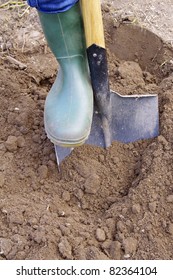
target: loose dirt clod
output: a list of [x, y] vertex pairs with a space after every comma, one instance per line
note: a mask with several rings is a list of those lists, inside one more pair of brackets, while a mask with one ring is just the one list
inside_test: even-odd
[[12, 248], [12, 241], [10, 239], [4, 238], [0, 238], [0, 255], [5, 255], [3, 256], [8, 257], [8, 255]]
[[86, 179], [84, 187], [85, 188], [85, 192], [91, 194], [96, 194], [98, 192], [100, 183], [99, 180], [99, 176], [95, 175], [97, 174], [93, 174], [91, 175]]
[[71, 259], [72, 257], [72, 248], [70, 244], [67, 239], [68, 238], [62, 238], [60, 243], [58, 244], [58, 248], [63, 257], [63, 258], [67, 259]]
[[126, 238], [123, 242], [124, 249], [125, 251], [125, 255], [130, 255], [130, 256], [135, 254], [137, 247], [137, 245], [138, 243], [136, 239], [132, 237], [130, 237]]
[[121, 259], [122, 250], [121, 247], [121, 243], [118, 241], [114, 241], [111, 243], [110, 250], [110, 254], [112, 259], [119, 260]]
[[149, 203], [149, 209], [152, 213], [156, 211], [157, 203], [158, 202], [151, 202], [153, 203]]
[[169, 234], [173, 236], [173, 223], [170, 223], [168, 227], [168, 232], [171, 233]]
[[63, 200], [67, 202], [70, 201], [71, 197], [69, 192], [68, 191], [64, 191], [62, 195]]
[[9, 136], [6, 142], [5, 141], [5, 145], [8, 151], [13, 152], [17, 150], [17, 137], [13, 136]]
[[135, 214], [139, 214], [141, 210], [141, 208], [140, 204], [136, 204], [132, 206], [132, 212]]
[[4, 187], [3, 186], [5, 182], [5, 178], [4, 174], [0, 172], [0, 187]]
[[48, 170], [47, 166], [43, 165], [38, 168], [38, 173], [41, 180], [46, 179], [48, 175]]
[[[135, 84], [139, 86], [144, 86], [145, 83], [143, 79], [143, 75], [142, 70], [139, 65], [138, 63], [130, 61], [126, 61], [121, 63], [118, 68], [118, 73], [123, 80], [125, 80], [125, 83], [130, 84]], [[135, 72], [135, 76], [134, 74]]]
[[169, 195], [167, 198], [167, 202], [172, 203], [173, 203], [173, 195]]
[[17, 145], [20, 149], [21, 148], [25, 146], [25, 138], [23, 136], [19, 136], [18, 138], [17, 136]]

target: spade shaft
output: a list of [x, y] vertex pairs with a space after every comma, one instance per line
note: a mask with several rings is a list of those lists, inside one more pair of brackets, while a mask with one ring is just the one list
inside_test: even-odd
[[105, 46], [105, 42], [103, 26], [102, 15], [100, 0], [96, 0], [94, 1], [90, 0], [86, 1], [87, 0], [81, 0], [83, 18], [85, 31], [87, 49], [87, 53], [90, 71], [91, 79], [94, 95], [95, 101], [102, 119], [102, 125], [103, 131], [105, 138], [105, 146], [108, 147], [110, 146], [112, 141], [111, 136], [111, 95], [109, 87], [108, 68], [106, 51]]

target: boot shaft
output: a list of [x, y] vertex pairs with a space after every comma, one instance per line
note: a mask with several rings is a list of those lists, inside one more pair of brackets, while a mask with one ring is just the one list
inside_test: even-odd
[[55, 14], [49, 14], [41, 12], [38, 12], [43, 30], [49, 46], [51, 50], [57, 59], [57, 60], [71, 56], [81, 55], [86, 57], [86, 48], [84, 32], [82, 17], [79, 2], [66, 12]]
[[92, 122], [93, 110], [93, 94], [90, 80], [84, 32], [82, 17], [79, 3], [78, 3], [67, 11], [62, 13], [50, 14], [38, 12], [43, 30], [49, 46], [60, 65], [60, 70], [57, 77], [46, 99], [44, 114], [44, 119], [45, 129], [48, 137], [54, 144], [58, 145], [74, 147], [74, 146], [83, 144], [89, 136]]

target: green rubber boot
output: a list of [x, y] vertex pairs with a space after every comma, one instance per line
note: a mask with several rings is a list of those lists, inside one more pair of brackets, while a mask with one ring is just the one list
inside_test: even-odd
[[89, 75], [84, 33], [81, 13], [79, 3], [78, 3], [66, 12], [57, 14], [47, 14], [42, 12], [38, 12], [43, 30], [49, 46], [60, 65], [60, 70], [56, 79], [46, 99], [44, 114], [44, 118], [45, 130], [49, 139], [56, 145], [72, 147], [83, 144], [90, 134], [93, 112], [93, 94]]

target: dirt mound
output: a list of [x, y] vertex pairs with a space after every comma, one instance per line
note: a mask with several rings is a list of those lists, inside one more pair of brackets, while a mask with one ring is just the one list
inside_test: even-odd
[[172, 259], [173, 233], [173, 122], [173, 82], [171, 57], [173, 52], [162, 40], [150, 32], [135, 26], [125, 24], [117, 27], [112, 19], [104, 17], [106, 30], [111, 88], [123, 94], [144, 93], [155, 93], [159, 94], [160, 118], [160, 136], [155, 139], [126, 144], [115, 142], [107, 151], [97, 147], [83, 146], [75, 149], [70, 157], [62, 163], [62, 172], [58, 174], [53, 146], [46, 137], [43, 124], [43, 112], [46, 95], [55, 78], [57, 66], [55, 60], [49, 52], [45, 53], [45, 48], [20, 50], [11, 50], [10, 55], [27, 66], [21, 69], [21, 64], [10, 60], [5, 53], [1, 56], [0, 67], [1, 71], [0, 82], [0, 123], [1, 127], [0, 134], [0, 259]]

